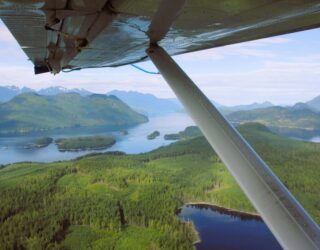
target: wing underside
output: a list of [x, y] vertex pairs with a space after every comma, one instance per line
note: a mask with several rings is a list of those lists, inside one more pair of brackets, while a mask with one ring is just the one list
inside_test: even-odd
[[[157, 0], [56, 0], [27, 0], [21, 1], [13, 0], [0, 1], [0, 17], [9, 29], [34, 65], [37, 73], [50, 71], [56, 74], [64, 69], [76, 69], [107, 66], [111, 67], [129, 64], [147, 59], [146, 50], [150, 42], [149, 27], [163, 1]], [[288, 0], [257, 0], [186, 0], [170, 28], [159, 43], [168, 51], [170, 55], [174, 55], [242, 42], [282, 34], [319, 27], [320, 23], [320, 1]], [[161, 13], [164, 23], [167, 18], [166, 14]], [[170, 10], [170, 0], [167, 6]]]

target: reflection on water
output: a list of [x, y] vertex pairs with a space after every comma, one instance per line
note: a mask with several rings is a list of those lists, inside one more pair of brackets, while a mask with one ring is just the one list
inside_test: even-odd
[[246, 214], [242, 214], [238, 212], [231, 211], [224, 209], [201, 204], [202, 205], [184, 205], [178, 212], [178, 216], [184, 221], [192, 221], [200, 237], [201, 241], [195, 244], [196, 248], [199, 250], [224, 249], [228, 250], [253, 249], [260, 249], [258, 250], [269, 249], [282, 249], [281, 247], [265, 224], [258, 216]]
[[[97, 150], [74, 152], [59, 152], [55, 144], [53, 143], [44, 148], [38, 148], [26, 149], [22, 146], [34, 141], [39, 136], [17, 137], [0, 137], [0, 164], [6, 164], [16, 162], [28, 161], [47, 162], [72, 159], [87, 154], [97, 152], [116, 151], [120, 151], [131, 154], [147, 152], [162, 146], [172, 143], [172, 141], [166, 141], [163, 139], [163, 135], [169, 133], [175, 133], [182, 130], [186, 127], [194, 124], [190, 118], [185, 113], [173, 113], [164, 116], [150, 117], [149, 122], [127, 129], [129, 135], [122, 135], [119, 130], [115, 131], [72, 131], [64, 132], [64, 134], [54, 132], [44, 135], [56, 139], [65, 137], [95, 135], [113, 135], [116, 137], [117, 143], [108, 149], [96, 151]], [[162, 134], [154, 140], [147, 140], [146, 136], [155, 130], [157, 130]]]

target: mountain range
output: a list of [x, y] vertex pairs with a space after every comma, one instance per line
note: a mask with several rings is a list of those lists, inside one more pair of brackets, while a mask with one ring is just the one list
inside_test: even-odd
[[[4, 100], [12, 99], [4, 103], [0, 104], [0, 133], [22, 132], [29, 131], [32, 127], [36, 130], [43, 130], [79, 126], [89, 126], [108, 125], [111, 116], [107, 116], [109, 111], [115, 116], [119, 115], [121, 119], [110, 121], [113, 125], [138, 123], [146, 120], [146, 118], [140, 114], [151, 116], [156, 115], [162, 115], [174, 112], [184, 112], [184, 109], [177, 99], [169, 99], [159, 98], [151, 94], [147, 94], [131, 91], [123, 91], [115, 90], [111, 91], [106, 94], [94, 94], [89, 91], [82, 89], [67, 89], [63, 87], [52, 87], [37, 91], [27, 88], [20, 89], [16, 87], [13, 86], [9, 87], [0, 87], [0, 97]], [[320, 96], [319, 96], [305, 103], [298, 103], [292, 106], [274, 106], [271, 102], [255, 103], [247, 105], [241, 105], [230, 107], [215, 103], [219, 110], [234, 124], [242, 124], [248, 122], [259, 122], [267, 126], [275, 132], [292, 137], [309, 138], [320, 134]], [[98, 115], [96, 111], [101, 109], [106, 109]], [[97, 99], [106, 101], [99, 103], [95, 101]], [[132, 119], [127, 120], [129, 113]], [[49, 113], [51, 117], [46, 117]], [[91, 116], [95, 113], [94, 117]]]
[[166, 99], [158, 98], [151, 94], [146, 94], [134, 91], [124, 91], [114, 90], [107, 93], [107, 95], [112, 95], [116, 96], [138, 112], [151, 116], [156, 115], [162, 115], [164, 114], [183, 111], [182, 105], [175, 99]]
[[66, 93], [49, 96], [44, 96], [34, 93], [24, 93], [15, 97], [8, 102], [0, 104], [0, 135], [22, 134], [26, 134], [34, 132], [40, 132], [57, 129], [96, 127], [113, 127], [134, 125], [148, 121], [147, 117], [136, 112], [115, 96], [110, 96], [94, 94], [89, 96], [82, 96], [77, 93]]
[[[147, 94], [134, 91], [127, 91], [113, 90], [105, 94], [110, 95], [114, 95], [129, 105], [137, 111], [147, 114], [158, 114], [172, 112], [183, 111], [183, 108], [180, 102], [174, 98], [159, 98], [151, 94]], [[16, 86], [0, 86], [0, 102], [5, 102], [20, 94], [32, 92], [42, 95], [54, 95], [64, 93], [77, 93], [84, 97], [95, 93], [82, 88], [74, 88], [70, 89], [60, 86], [55, 86], [36, 90], [26, 87], [20, 88]], [[254, 103], [242, 105], [230, 106], [226, 106], [211, 100], [216, 107], [225, 114], [228, 114], [232, 112], [250, 110], [262, 108], [266, 108], [274, 106], [271, 102], [266, 101], [261, 103]], [[316, 111], [320, 111], [320, 95], [305, 103], [311, 108]]]
[[64, 93], [77, 93], [83, 96], [88, 96], [86, 95], [94, 94], [93, 93], [84, 89], [80, 89], [76, 88], [70, 89], [64, 87], [58, 86], [51, 87], [45, 88], [38, 90], [39, 91], [26, 87], [24, 87], [20, 88], [16, 86], [0, 86], [0, 102], [5, 102], [9, 101], [16, 96], [25, 93], [36, 93], [40, 95], [54, 95]]
[[320, 134], [320, 113], [305, 103], [298, 103], [293, 106], [289, 107], [274, 106], [270, 107], [251, 110], [239, 111], [228, 114], [227, 117], [232, 123], [237, 124], [241, 124], [249, 122], [257, 122], [261, 123], [265, 125], [275, 132], [284, 135], [294, 137], [305, 138], [309, 138]]
[[6, 102], [10, 100], [16, 96], [21, 94], [23, 93], [34, 92], [34, 90], [26, 87], [21, 88], [14, 86], [0, 86], [0, 102]]
[[[147, 94], [134, 91], [126, 91], [114, 90], [105, 94], [112, 95], [116, 96], [135, 110], [140, 113], [150, 116], [156, 115], [160, 115], [177, 112], [185, 112], [183, 107], [180, 102], [180, 101], [174, 98], [159, 98], [151, 94]], [[83, 96], [87, 96], [95, 93], [82, 89], [76, 88], [70, 89], [63, 87], [57, 86], [36, 90], [24, 87], [23, 88], [19, 88], [15, 86], [5, 86], [0, 88], [0, 102], [6, 102], [10, 100], [14, 97], [22, 93], [33, 92], [38, 94], [47, 96], [50, 95], [55, 95], [63, 93], [77, 93]], [[242, 105], [234, 106], [230, 107], [222, 105], [212, 100], [212, 102], [222, 113], [227, 114], [236, 111], [244, 110], [248, 110], [273, 106], [273, 104], [269, 102], [258, 103], [254, 103], [246, 105]], [[320, 102], [319, 105], [320, 108]]]

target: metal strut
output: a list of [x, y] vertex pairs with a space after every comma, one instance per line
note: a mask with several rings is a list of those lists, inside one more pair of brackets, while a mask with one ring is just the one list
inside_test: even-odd
[[266, 164], [237, 131], [220, 113], [203, 93], [166, 52], [165, 50], [156, 45], [152, 45], [147, 51], [147, 53], [164, 78], [170, 86], [189, 113], [204, 135], [212, 147], [227, 167], [272, 232], [284, 249], [295, 249], [299, 250], [314, 249], [320, 249], [320, 230], [318, 226], [307, 213], [293, 196], [275, 175]]

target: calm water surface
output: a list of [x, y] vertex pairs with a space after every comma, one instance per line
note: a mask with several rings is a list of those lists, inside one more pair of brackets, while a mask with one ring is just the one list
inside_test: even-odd
[[265, 224], [260, 218], [253, 216], [245, 215], [228, 211], [223, 209], [201, 204], [202, 205], [186, 205], [182, 207], [178, 215], [183, 221], [192, 221], [202, 241], [195, 244], [197, 250], [209, 250], [213, 249], [234, 250], [257, 250], [255, 249], [264, 250], [281, 250], [281, 247]]
[[[99, 133], [77, 132], [62, 134], [49, 133], [45, 135], [55, 139], [65, 137], [93, 135], [113, 135], [116, 137], [117, 143], [108, 149], [96, 151], [97, 150], [74, 152], [59, 152], [54, 142], [47, 147], [43, 148], [25, 149], [23, 146], [34, 141], [34, 140], [40, 136], [18, 137], [10, 137], [6, 138], [0, 137], [0, 164], [6, 164], [25, 161], [50, 162], [61, 160], [69, 160], [87, 154], [96, 152], [117, 151], [121, 151], [130, 154], [143, 153], [171, 143], [173, 141], [167, 141], [163, 139], [163, 135], [169, 133], [175, 133], [182, 130], [186, 127], [194, 124], [187, 114], [180, 113], [173, 113], [167, 115], [149, 118], [149, 122], [127, 129], [129, 133], [128, 135], [123, 135], [118, 131], [99, 131]], [[146, 136], [155, 130], [157, 130], [162, 134], [154, 140], [147, 140]]]

